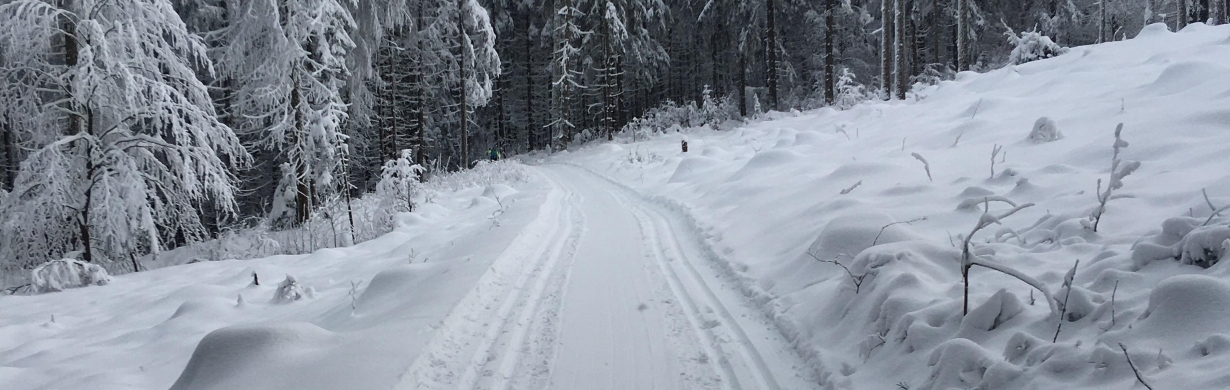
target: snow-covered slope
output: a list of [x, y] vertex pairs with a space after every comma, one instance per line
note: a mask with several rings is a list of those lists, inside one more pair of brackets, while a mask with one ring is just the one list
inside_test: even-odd
[[[900, 384], [912, 389], [983, 388], [1080, 388], [1123, 389], [1139, 386], [1120, 346], [1121, 342], [1142, 377], [1156, 388], [1230, 388], [1230, 263], [1199, 267], [1229, 256], [1230, 215], [1209, 219], [1212, 207], [1230, 206], [1230, 27], [1195, 24], [1176, 34], [1154, 24], [1132, 40], [1078, 48], [1060, 57], [980, 74], [966, 73], [923, 92], [922, 100], [862, 104], [850, 110], [781, 114], [728, 131], [691, 129], [642, 142], [596, 143], [546, 161], [575, 164], [615, 179], [692, 215], [718, 257], [713, 265], [739, 280], [746, 295], [760, 302], [778, 327], [821, 373], [815, 380], [839, 388], [888, 389]], [[972, 251], [984, 261], [1005, 265], [1038, 282], [1067, 310], [1057, 343], [1051, 343], [1060, 322], [1040, 292], [1012, 277], [979, 266], [970, 270], [969, 316], [962, 316], [961, 242], [980, 219], [987, 204], [995, 216], [1028, 202], [1033, 205], [973, 235]], [[1121, 166], [1141, 162], [1113, 193], [1095, 233], [1083, 223], [1098, 206], [1098, 190], [1110, 183], [1115, 127], [1121, 123], [1128, 146], [1120, 151]], [[1027, 139], [1040, 117], [1053, 119], [1063, 137], [1048, 143]], [[1070, 295], [1062, 282], [1079, 259]], [[680, 153], [680, 140], [688, 140], [690, 152]]]
[[[515, 190], [502, 184], [443, 190], [432, 203], [420, 204], [416, 213], [399, 215], [399, 228], [385, 236], [347, 248], [323, 249], [307, 255], [195, 263], [117, 276], [106, 286], [72, 289], [52, 294], [0, 297], [0, 388], [7, 390], [34, 389], [372, 389], [393, 387], [432, 337], [440, 323], [467, 294], [505, 260], [501, 257], [524, 238], [527, 225], [551, 223], [540, 218], [539, 208], [549, 194], [540, 181], [530, 181]], [[296, 277], [303, 299], [292, 303], [274, 303], [275, 291], [288, 274]], [[254, 272], [261, 285], [252, 285]]]

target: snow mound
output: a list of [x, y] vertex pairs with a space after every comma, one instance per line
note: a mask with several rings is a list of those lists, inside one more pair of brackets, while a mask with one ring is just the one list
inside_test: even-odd
[[[719, 160], [714, 158], [703, 156], [696, 157], [686, 157], [681, 160], [668, 182], [688, 182], [695, 181], [705, 175], [711, 174], [715, 168], [721, 165]], [[706, 151], [713, 149], [707, 147]]]
[[382, 271], [375, 275], [359, 297], [357, 303], [358, 309], [361, 313], [366, 308], [395, 306], [399, 301], [407, 300], [406, 291], [407, 287], [422, 284], [422, 280], [427, 277], [424, 268], [430, 265], [418, 264], [401, 265]]
[[878, 245], [917, 239], [919, 236], [912, 232], [907, 224], [902, 223], [883, 213], [853, 213], [837, 217], [828, 222], [819, 235], [809, 247], [809, 252], [814, 256], [823, 260], [842, 259], [850, 259], [855, 257], [873, 244]]
[[738, 171], [728, 180], [736, 180], [753, 176], [770, 174], [774, 172], [781, 172], [781, 168], [789, 166], [792, 163], [805, 159], [801, 154], [787, 150], [776, 149], [772, 150], [768, 150], [757, 153]]
[[96, 264], [88, 263], [72, 259], [61, 259], [50, 261], [39, 266], [32, 270], [31, 277], [31, 285], [36, 293], [58, 292], [70, 288], [93, 286], [100, 286], [108, 284], [111, 280], [106, 270]]
[[1184, 350], [1207, 337], [1210, 333], [1225, 329], [1226, 324], [1230, 324], [1230, 283], [1217, 278], [1201, 275], [1181, 275], [1164, 279], [1158, 287], [1151, 292], [1146, 310], [1131, 328], [1107, 333], [1107, 340], [1112, 342], [1128, 342], [1139, 348], [1149, 347], [1170, 350]]
[[1028, 139], [1036, 143], [1043, 143], [1056, 141], [1063, 138], [1063, 134], [1059, 130], [1055, 122], [1051, 119], [1047, 117], [1040, 117], [1034, 124]]
[[275, 372], [298, 366], [303, 369], [302, 361], [310, 360], [317, 354], [335, 344], [334, 334], [315, 325], [306, 323], [287, 323], [283, 324], [243, 325], [222, 328], [209, 333], [198, 344], [187, 365], [170, 390], [245, 389], [284, 389], [293, 388], [289, 383], [303, 380], [299, 378], [286, 378], [279, 375], [268, 375], [271, 368]]
[[1144, 89], [1159, 96], [1167, 96], [1185, 92], [1206, 84], [1208, 80], [1212, 80], [1222, 77], [1230, 70], [1223, 66], [1213, 62], [1196, 60], [1198, 61], [1182, 61], [1171, 64], [1165, 68], [1155, 81], [1146, 85]]
[[482, 196], [494, 199], [502, 199], [517, 193], [518, 191], [508, 185], [496, 183], [485, 187], [483, 191]]
[[[984, 379], [992, 372], [990, 370], [996, 360], [991, 357], [990, 353], [972, 341], [965, 339], [958, 338], [944, 342], [933, 351], [930, 357], [928, 365], [932, 367], [931, 375], [919, 389], [926, 390], [939, 390], [975, 388], [1000, 388], [1004, 383], [984, 383]], [[1001, 380], [1008, 375], [1000, 374]]]
[[962, 319], [962, 328], [971, 330], [990, 331], [994, 330], [1024, 311], [1024, 306], [1016, 296], [1005, 289], [1000, 289], [987, 301], [973, 310]]

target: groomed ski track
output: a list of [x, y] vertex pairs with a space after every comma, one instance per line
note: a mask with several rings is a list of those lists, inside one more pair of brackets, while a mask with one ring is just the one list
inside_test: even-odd
[[705, 254], [704, 243], [677, 213], [646, 200], [634, 191], [582, 169], [566, 165], [548, 165], [535, 168], [551, 188], [538, 214], [443, 322], [428, 347], [403, 376], [397, 389], [729, 389], [815, 389], [817, 381], [788, 343]]

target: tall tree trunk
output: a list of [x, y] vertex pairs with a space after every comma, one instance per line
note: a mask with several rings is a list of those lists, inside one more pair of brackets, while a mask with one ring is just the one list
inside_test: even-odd
[[957, 0], [956, 44], [957, 48], [957, 71], [964, 71], [969, 70], [970, 64], [970, 52], [971, 46], [968, 41], [969, 37], [969, 14], [970, 12], [968, 2], [974, 0]]
[[1189, 21], [1190, 13], [1188, 2], [1190, 0], [1177, 0], [1177, 4], [1176, 27], [1176, 31], [1181, 30], [1187, 26]]
[[880, 77], [881, 85], [881, 89], [885, 99], [889, 99], [892, 95], [892, 86], [895, 79], [893, 71], [895, 54], [894, 37], [894, 20], [895, 18], [893, 5], [896, 0], [882, 0], [882, 8], [881, 6], [882, 17], [880, 59], [880, 67], [881, 73]]
[[1106, 42], [1107, 19], [1106, 8], [1106, 0], [1099, 0], [1098, 17], [1098, 23], [1097, 21], [1098, 28], [1097, 43], [1101, 43]]
[[466, 87], [466, 59], [465, 40], [466, 32], [464, 26], [464, 4], [465, 0], [458, 0], [457, 4], [458, 8], [457, 22], [458, 34], [458, 41], [460, 49], [458, 67], [459, 76], [460, 128], [460, 160], [463, 168], [470, 168], [470, 163], [469, 159], [468, 128], [467, 96]]
[[775, 6], [776, 0], [766, 0], [766, 30], [767, 59], [768, 70], [767, 85], [771, 107], [775, 110], [780, 110], [779, 104], [778, 87], [778, 59], [777, 52], [778, 48], [777, 35], [775, 24]]
[[524, 30], [525, 46], [524, 48], [525, 54], [524, 81], [526, 86], [525, 103], [526, 130], [527, 138], [527, 146], [530, 151], [538, 149], [537, 136], [539, 129], [535, 126], [534, 113], [534, 96], [533, 94], [534, 86], [532, 74], [533, 70], [532, 53], [532, 39], [530, 35], [530, 30], [529, 21], [526, 21]]
[[1209, 0], [1210, 25], [1221, 25], [1227, 23], [1227, 5], [1226, 0]]
[[825, 0], [825, 31], [824, 46], [825, 62], [824, 91], [824, 99], [826, 105], [832, 105], [835, 101], [835, 73], [836, 69], [835, 62], [836, 52], [834, 44], [834, 36], [836, 32], [835, 14], [837, 9], [836, 4], [837, 0]]
[[0, 188], [5, 191], [12, 191], [14, 187], [17, 172], [16, 153], [16, 138], [14, 126], [9, 123], [9, 117], [7, 113], [3, 118], [0, 118], [0, 123], [3, 127], [0, 130], [0, 148], [3, 148], [4, 155], [3, 178], [3, 182]]
[[299, 156], [298, 161], [293, 162], [296, 179], [296, 224], [301, 224], [307, 221], [310, 216], [311, 191], [306, 163], [303, 159], [307, 158], [304, 143], [305, 125], [303, 111], [301, 107], [301, 86], [297, 71], [292, 71], [292, 87], [290, 99], [290, 104], [294, 112], [294, 143], [299, 150]]
[[746, 55], [741, 47], [738, 54], [737, 74], [737, 89], [740, 117], [747, 117], [747, 105], [746, 92], [747, 88], [746, 79]]
[[907, 58], [908, 56], [907, 28], [908, 28], [905, 4], [906, 0], [894, 0], [894, 45], [895, 49], [894, 64], [894, 76], [895, 94], [897, 99], [904, 100], [907, 88], [909, 74]]

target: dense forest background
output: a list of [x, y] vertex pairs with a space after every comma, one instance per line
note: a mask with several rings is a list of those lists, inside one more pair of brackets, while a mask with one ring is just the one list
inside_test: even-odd
[[716, 124], [768, 112], [845, 106], [869, 99], [910, 99], [916, 88], [952, 78], [957, 71], [994, 69], [1021, 60], [1011, 54], [1026, 32], [1037, 32], [1064, 47], [1129, 38], [1149, 23], [1166, 23], [1174, 30], [1192, 22], [1225, 23], [1225, 0], [401, 0], [0, 0], [0, 151], [0, 259], [22, 269], [62, 256], [124, 264], [159, 250], [207, 240], [237, 226], [293, 229], [322, 213], [348, 212], [354, 230], [352, 200], [380, 189], [382, 181], [417, 179], [470, 167], [493, 149], [504, 155], [555, 150], [622, 132], [663, 131], [670, 125]]

